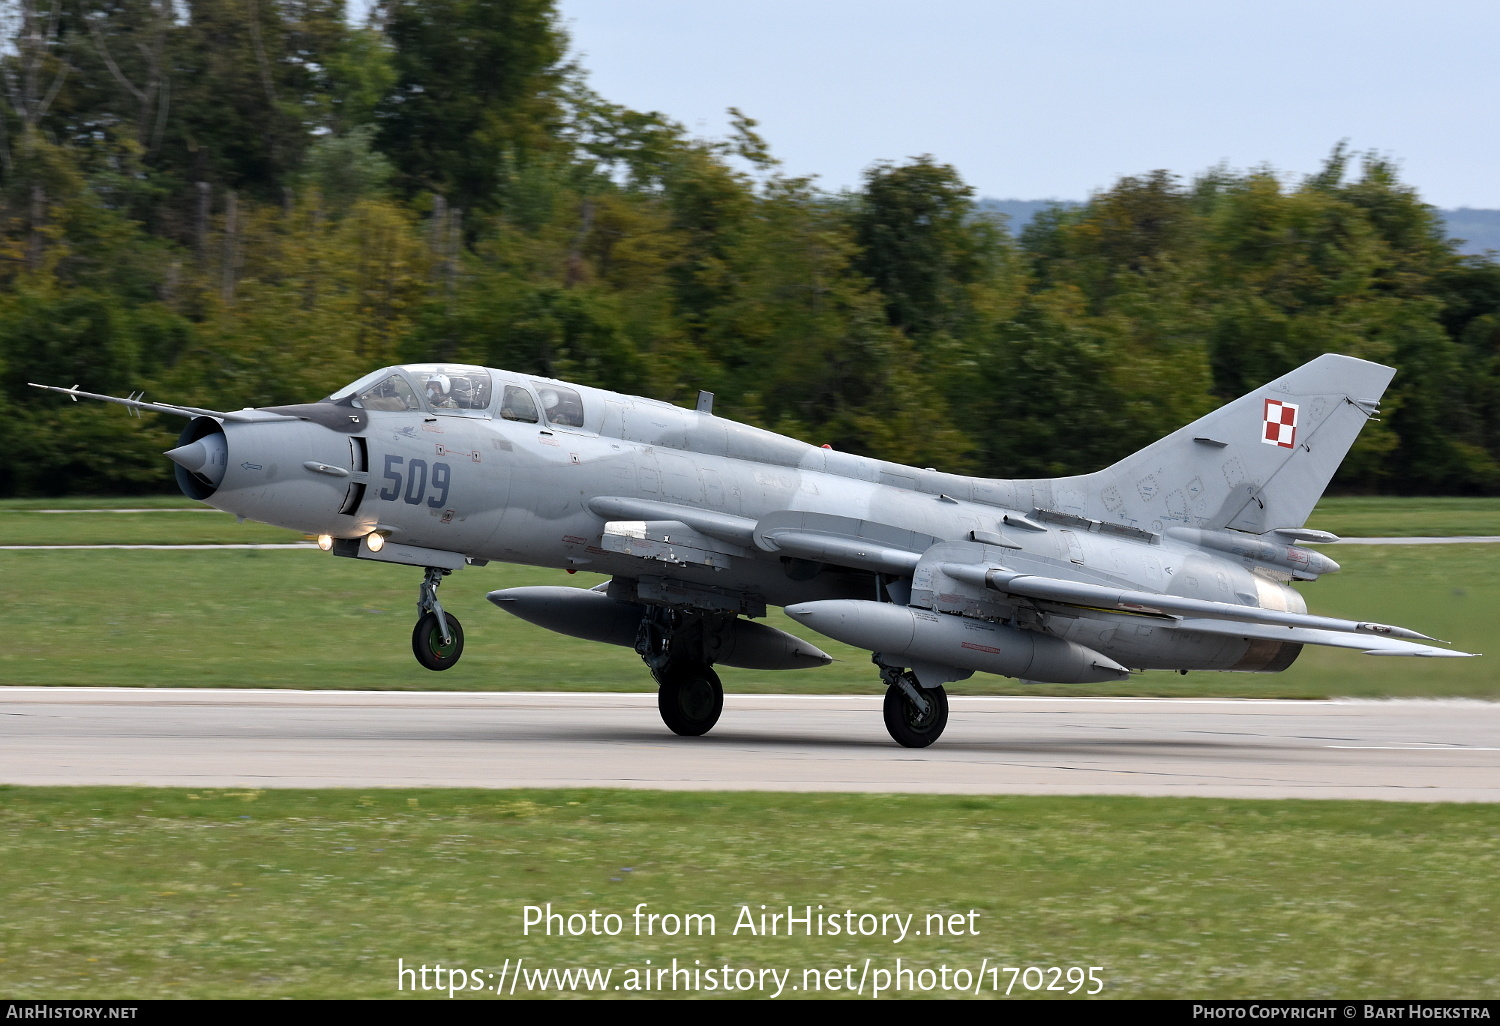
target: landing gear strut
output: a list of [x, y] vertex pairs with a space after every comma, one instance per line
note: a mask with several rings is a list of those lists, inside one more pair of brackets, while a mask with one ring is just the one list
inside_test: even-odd
[[427, 669], [437, 671], [445, 670], [456, 664], [463, 652], [464, 638], [459, 619], [443, 610], [436, 593], [443, 577], [449, 574], [450, 570], [433, 567], [428, 567], [419, 590], [418, 612], [419, 618], [412, 633], [412, 645], [414, 654], [419, 663]]
[[652, 605], [642, 620], [635, 647], [659, 684], [658, 709], [666, 726], [680, 736], [702, 736], [718, 722], [723, 706], [722, 684], [704, 650], [705, 632], [713, 631], [719, 626], [711, 614], [699, 614]]
[[934, 743], [944, 731], [948, 717], [948, 701], [944, 687], [923, 688], [911, 670], [886, 664], [877, 652], [871, 660], [881, 669], [882, 681], [888, 685], [883, 707], [885, 725], [892, 738], [906, 748], [924, 748]]

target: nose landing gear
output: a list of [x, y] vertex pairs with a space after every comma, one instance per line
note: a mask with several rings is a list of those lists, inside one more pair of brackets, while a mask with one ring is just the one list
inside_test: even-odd
[[417, 661], [427, 669], [435, 671], [445, 670], [456, 664], [463, 652], [464, 638], [459, 619], [443, 610], [436, 593], [442, 579], [452, 571], [429, 566], [419, 590], [418, 612], [419, 618], [412, 633], [412, 648]]

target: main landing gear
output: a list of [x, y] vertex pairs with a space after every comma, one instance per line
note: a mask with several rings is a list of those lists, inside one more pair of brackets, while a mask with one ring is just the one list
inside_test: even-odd
[[892, 738], [906, 748], [923, 748], [931, 745], [940, 737], [947, 724], [949, 707], [945, 689], [941, 686], [923, 688], [911, 670], [886, 664], [877, 652], [871, 659], [880, 668], [882, 681], [888, 685], [883, 707], [885, 725]]
[[443, 577], [449, 574], [450, 570], [433, 567], [428, 567], [419, 590], [418, 612], [419, 618], [413, 630], [412, 645], [415, 657], [422, 666], [433, 671], [445, 670], [455, 665], [461, 656], [464, 644], [463, 630], [458, 619], [443, 610], [436, 593]]
[[658, 683], [658, 709], [666, 726], [680, 736], [702, 736], [718, 722], [723, 706], [722, 684], [705, 653], [705, 634], [718, 626], [713, 615], [651, 606], [642, 620], [635, 647]]

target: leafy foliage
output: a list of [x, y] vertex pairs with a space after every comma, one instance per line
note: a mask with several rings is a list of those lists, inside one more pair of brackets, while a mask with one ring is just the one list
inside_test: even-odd
[[1161, 170], [1123, 178], [1081, 206], [1044, 210], [1014, 239], [953, 169], [932, 156], [872, 164], [859, 191], [833, 196], [783, 173], [753, 120], [736, 110], [727, 139], [699, 139], [662, 113], [632, 111], [596, 95], [569, 57], [554, 0], [383, 0], [366, 26], [349, 26], [337, 0], [0, 0], [0, 308], [0, 493], [167, 488], [166, 463], [153, 456], [175, 425], [146, 428], [108, 409], [50, 405], [25, 386], [32, 379], [232, 407], [311, 400], [385, 362], [461, 358], [686, 403], [707, 387], [724, 414], [821, 443], [904, 462], [999, 477], [1092, 471], [1315, 355], [1333, 350], [1398, 366], [1385, 419], [1366, 429], [1339, 480], [1345, 489], [1421, 493], [1500, 492], [1500, 264], [1458, 254], [1437, 216], [1384, 158], [1335, 148], [1318, 174], [1291, 184], [1266, 169], [1212, 169], [1188, 182]]

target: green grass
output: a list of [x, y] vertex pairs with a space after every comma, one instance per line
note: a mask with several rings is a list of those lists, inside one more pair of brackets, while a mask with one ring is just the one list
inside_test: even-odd
[[302, 533], [251, 522], [237, 523], [232, 515], [218, 511], [176, 511], [160, 510], [144, 513], [96, 513], [86, 512], [50, 513], [7, 509], [0, 512], [0, 545], [177, 544], [285, 543], [302, 540]]
[[[458, 571], [443, 584], [442, 600], [466, 625], [464, 660], [443, 674], [422, 670], [412, 658], [409, 645], [419, 572], [411, 568], [303, 551], [33, 551], [0, 551], [0, 621], [6, 624], [7, 645], [0, 646], [0, 684], [498, 690], [649, 690], [653, 685], [637, 657], [626, 649], [562, 637], [509, 616], [483, 600], [488, 590], [530, 584], [595, 584], [601, 577], [495, 564]], [[1407, 695], [1500, 698], [1500, 666], [1491, 637], [1500, 614], [1500, 545], [1352, 546], [1330, 549], [1346, 569], [1304, 588], [1313, 611], [1404, 624], [1491, 656], [1475, 659], [1374, 658], [1343, 650], [1307, 649], [1290, 671], [1277, 675], [1154, 672], [1111, 686], [1029, 686], [985, 674], [953, 686], [953, 693], [1187, 695], [1298, 697]], [[733, 692], [880, 693], [868, 654], [819, 637], [774, 610], [768, 622], [807, 638], [837, 657], [834, 665], [798, 673], [723, 669], [726, 688]]]
[[[539, 967], [639, 968], [669, 964], [790, 969], [799, 985], [803, 968], [907, 967], [1100, 966], [1106, 997], [1472, 998], [1493, 995], [1500, 981], [1500, 806], [1341, 802], [578, 791], [229, 791], [14, 787], [0, 789], [0, 894], [0, 990], [9, 998], [393, 997], [398, 962], [498, 971], [508, 957]], [[741, 906], [909, 914], [976, 912], [977, 936], [772, 938], [731, 933]], [[716, 935], [698, 938], [522, 936], [522, 906], [549, 902], [558, 911], [713, 913]]]
[[1325, 497], [1317, 506], [1306, 526], [1348, 537], [1472, 536], [1500, 536], [1500, 497]]
[[0, 499], [0, 513], [24, 510], [59, 509], [166, 509], [191, 508], [210, 509], [206, 504], [190, 499], [179, 493], [172, 494], [117, 497], [113, 496], [76, 496], [52, 498], [20, 498]]
[[[1449, 642], [1458, 650], [1481, 654], [1471, 659], [1371, 657], [1344, 650], [1307, 646], [1291, 669], [1282, 674], [1258, 677], [1264, 687], [1290, 697], [1457, 696], [1500, 699], [1500, 647], [1495, 643], [1500, 619], [1500, 544], [1469, 545], [1329, 546], [1321, 549], [1342, 564], [1341, 572], [1301, 586], [1311, 612], [1406, 626]], [[1216, 675], [1190, 674], [1186, 681]], [[1217, 675], [1221, 680], [1239, 675]]]
[[[128, 497], [84, 497], [0, 500], [0, 544], [168, 543], [183, 529], [181, 515], [161, 513], [153, 516], [70, 514], [20, 517], [12, 514], [43, 509], [160, 509], [207, 506], [179, 495]], [[1445, 536], [1500, 536], [1500, 498], [1336, 497], [1322, 499], [1307, 526], [1350, 537]], [[206, 532], [206, 536], [193, 536], [196, 541], [258, 541], [283, 539], [292, 533], [254, 524], [233, 525], [227, 514], [205, 520], [193, 530]]]

